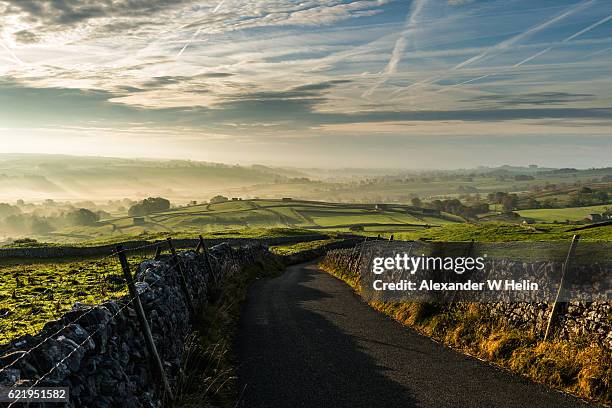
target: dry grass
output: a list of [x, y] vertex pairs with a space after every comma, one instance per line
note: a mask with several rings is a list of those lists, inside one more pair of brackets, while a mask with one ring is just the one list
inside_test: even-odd
[[236, 407], [239, 396], [236, 384], [236, 358], [232, 346], [238, 323], [241, 305], [246, 297], [248, 285], [256, 279], [278, 275], [283, 268], [279, 262], [271, 258], [269, 262], [252, 265], [239, 270], [235, 269], [226, 271], [224, 281], [209, 293], [210, 301], [200, 312], [194, 333], [187, 343], [177, 402], [174, 406], [179, 407], [227, 408]]
[[[409, 302], [385, 302], [373, 301], [369, 304], [377, 310], [420, 332], [464, 353], [486, 360], [536, 381], [583, 398], [611, 405], [610, 387], [612, 382], [612, 358], [610, 350], [601, 345], [593, 338], [585, 337], [569, 341], [556, 339], [551, 341], [543, 342], [540, 334], [532, 330], [522, 330], [509, 326], [505, 320], [490, 315], [485, 304], [465, 303], [449, 305]], [[323, 262], [320, 267], [349, 284], [357, 293], [361, 291], [358, 279], [328, 267]]]

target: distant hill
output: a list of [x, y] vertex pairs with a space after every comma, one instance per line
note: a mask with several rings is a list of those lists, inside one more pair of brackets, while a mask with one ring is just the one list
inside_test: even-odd
[[18, 155], [2, 154], [0, 158], [0, 191], [3, 199], [12, 201], [17, 199], [38, 200], [51, 198], [58, 200], [85, 199], [99, 199], [103, 200], [127, 197], [133, 198], [159, 195], [174, 199], [201, 199], [230, 189], [251, 186], [256, 184], [278, 182], [306, 175], [296, 170], [275, 169], [263, 166], [244, 166], [176, 160], [129, 159], [99, 157], [86, 157], [55, 155]]

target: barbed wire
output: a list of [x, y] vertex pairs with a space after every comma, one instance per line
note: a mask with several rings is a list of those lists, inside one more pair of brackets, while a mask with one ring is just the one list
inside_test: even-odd
[[[74, 319], [64, 325], [59, 329], [52, 334], [46, 337], [39, 343], [35, 346], [26, 351], [23, 351], [23, 354], [11, 363], [5, 366], [0, 369], [0, 374], [13, 366], [27, 356], [31, 354], [31, 352], [39, 348], [48, 341], [56, 336], [64, 330], [69, 326], [76, 323], [95, 310], [96, 310], [96, 306], [92, 306], [88, 311]], [[172, 265], [166, 270], [166, 274], [164, 274], [157, 278], [153, 283], [149, 284], [149, 287], [144, 291], [139, 294], [145, 293], [147, 289], [148, 290], [160, 280], [169, 273], [176, 269], [176, 265]]]
[[[28, 392], [39, 384], [69, 358], [78, 350], [101, 330], [105, 328], [125, 309], [138, 297], [150, 290], [160, 281], [169, 275], [175, 268], [175, 266], [171, 266], [152, 283], [148, 284], [147, 288], [133, 296], [115, 313], [102, 325], [93, 332], [84, 340], [80, 343], [69, 353], [59, 361], [47, 372], [40, 377], [33, 385], [28, 388]], [[29, 354], [35, 349], [41, 346], [45, 342], [67, 328], [72, 322], [65, 325], [58, 331], [52, 335], [47, 337], [44, 341], [40, 343], [26, 352], [12, 363], [0, 370], [1, 373], [15, 364]], [[79, 317], [80, 319], [97, 308], [96, 306], [92, 306], [89, 311]], [[7, 406], [10, 408], [22, 398], [18, 398]]]
[[[54, 287], [46, 289], [42, 292], [35, 295], [14, 305], [8, 305], [12, 308], [15, 309], [25, 304], [30, 303], [46, 294], [53, 293], [55, 289], [59, 288], [60, 285], [55, 285]], [[114, 251], [109, 254], [101, 257], [90, 258], [90, 262], [103, 262], [118, 255], [118, 251]], [[150, 248], [155, 246], [159, 246], [161, 242], [158, 242], [124, 250], [124, 252], [130, 253], [147, 248]], [[109, 273], [100, 273], [101, 281], [108, 284], [106, 279]], [[6, 318], [11, 314], [11, 310], [7, 310], [4, 314], [0, 315], [0, 318]], [[26, 317], [32, 314], [32, 311], [29, 314], [17, 316], [20, 318]], [[3, 327], [8, 327], [7, 323], [3, 321], [1, 323]], [[135, 256], [145, 257], [147, 253], [143, 252], [144, 253]], [[129, 255], [133, 256], [135, 255], [131, 254]]]
[[[51, 374], [61, 364], [69, 358], [89, 340], [96, 334], [105, 327], [122, 311], [136, 299], [136, 297], [141, 295], [152, 289], [158, 282], [169, 275], [173, 271], [178, 269], [179, 264], [177, 263], [172, 265], [161, 274], [154, 282], [150, 283], [146, 289], [138, 293], [134, 296], [126, 303], [102, 326], [98, 328], [64, 358], [54, 365], [54, 367], [37, 380], [28, 390], [30, 390], [41, 382], [45, 378]], [[6, 371], [25, 358], [48, 341], [58, 335], [69, 326], [79, 321], [98, 308], [93, 305], [89, 310], [64, 325], [52, 334], [46, 337], [36, 345], [28, 350], [22, 351], [22, 354], [12, 362], [0, 369], [0, 374]], [[229, 254], [228, 260], [232, 265], [229, 266], [236, 266], [237, 260], [235, 254]], [[160, 243], [154, 243], [130, 249], [132, 251], [160, 245]], [[98, 260], [100, 261], [113, 256], [117, 256], [119, 252], [116, 251]], [[9, 407], [13, 406], [19, 399], [10, 404]], [[209, 272], [214, 275], [214, 270]], [[214, 255], [215, 261], [219, 261]]]
[[[107, 327], [108, 324], [126, 308], [135, 300], [135, 295], [131, 300], [121, 307], [114, 315], [109, 318], [107, 322], [102, 325], [88, 336], [87, 338], [80, 343], [69, 353], [54, 365], [48, 372], [44, 374], [31, 386], [26, 390], [28, 391], [32, 390], [36, 386], [52, 373], [63, 363], [69, 358], [87, 342], [101, 330]], [[18, 402], [23, 397], [20, 397], [8, 405], [9, 408]]]

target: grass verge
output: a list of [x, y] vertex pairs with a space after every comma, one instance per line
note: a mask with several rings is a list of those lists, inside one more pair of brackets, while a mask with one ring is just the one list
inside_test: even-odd
[[[484, 360], [522, 375], [532, 380], [589, 400], [600, 402], [607, 406], [612, 405], [610, 390], [612, 383], [612, 353], [592, 338], [584, 337], [570, 341], [562, 340], [542, 341], [538, 333], [514, 328], [510, 326], [502, 319], [491, 315], [485, 305], [470, 303], [455, 304], [451, 307], [444, 305], [410, 302], [386, 302], [375, 301], [369, 302], [370, 306], [419, 332], [473, 357]], [[329, 273], [350, 285], [358, 293], [362, 292], [358, 279], [328, 265], [323, 261], [320, 266]]]
[[275, 258], [269, 258], [265, 263], [259, 262], [237, 270], [228, 270], [226, 277], [210, 294], [210, 302], [199, 312], [199, 316], [194, 328], [194, 333], [188, 341], [182, 379], [179, 385], [180, 390], [176, 407], [185, 407], [224, 408], [235, 407], [240, 398], [236, 385], [236, 373], [237, 361], [232, 347], [237, 330], [241, 306], [246, 298], [248, 285], [257, 279], [278, 276], [285, 267]]
[[327, 239], [325, 240], [319, 240], [297, 243], [298, 244], [286, 245], [272, 246], [269, 248], [271, 252], [281, 256], [292, 255], [305, 251], [320, 248], [326, 245], [335, 242], [339, 242], [343, 239]]

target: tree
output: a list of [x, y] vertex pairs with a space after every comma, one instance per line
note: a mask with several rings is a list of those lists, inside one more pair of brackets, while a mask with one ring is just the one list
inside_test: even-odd
[[13, 215], [8, 217], [4, 220], [4, 224], [7, 229], [14, 232], [24, 232], [26, 229], [26, 218], [23, 214]]
[[32, 217], [30, 228], [32, 233], [37, 234], [44, 234], [53, 231], [54, 229], [47, 219], [43, 218], [36, 217]]
[[540, 204], [537, 199], [531, 197], [527, 199], [526, 204], [526, 208], [529, 209], [535, 209], [540, 208]]
[[422, 202], [420, 198], [418, 197], [413, 197], [411, 200], [412, 205], [416, 207], [420, 207], [422, 206]]
[[516, 195], [512, 194], [513, 195], [507, 195], [502, 199], [501, 203], [504, 210], [504, 211], [509, 212], [513, 210], [516, 206], [517, 200], [518, 202]]
[[210, 204], [217, 204], [221, 203], [226, 202], [229, 200], [227, 197], [221, 195], [217, 195], [210, 199]]
[[66, 214], [66, 219], [70, 225], [80, 225], [87, 226], [95, 224], [99, 219], [98, 215], [90, 210], [83, 208], [81, 208], [70, 212]]
[[165, 211], [170, 209], [170, 201], [161, 197], [150, 197], [146, 199], [131, 206], [128, 211], [128, 215], [133, 216], [142, 216], [150, 214], [156, 212]]
[[598, 191], [594, 193], [594, 197], [599, 201], [603, 203], [606, 203], [609, 199], [609, 194], [605, 191]]
[[18, 206], [13, 206], [9, 204], [5, 203], [0, 203], [0, 218], [5, 218], [13, 215], [17, 215], [21, 213], [21, 211]]
[[99, 210], [95, 212], [95, 213], [98, 218], [98, 220], [102, 219], [106, 219], [111, 217], [111, 214], [108, 212], [103, 210]]

